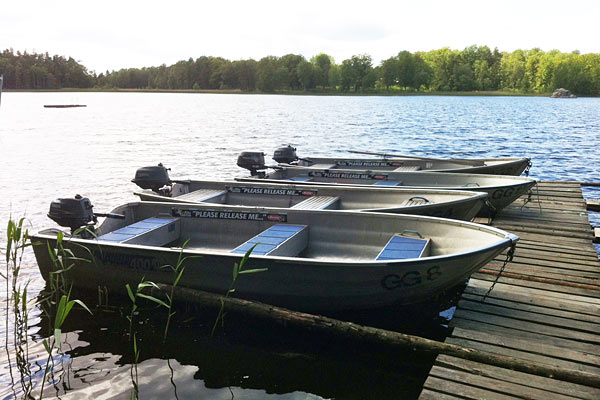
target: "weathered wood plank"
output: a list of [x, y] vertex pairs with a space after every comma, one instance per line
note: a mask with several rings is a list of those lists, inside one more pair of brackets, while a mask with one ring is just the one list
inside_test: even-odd
[[[461, 397], [458, 397], [450, 395], [446, 393], [442, 393], [430, 390], [426, 388], [424, 388], [419, 396], [419, 400], [461, 400], [465, 398]], [[426, 386], [427, 384], [427, 380], [425, 384]]]
[[425, 387], [436, 392], [439, 392], [443, 394], [455, 394], [459, 395], [461, 399], [474, 399], [472, 400], [481, 399], [495, 400], [508, 399], [519, 399], [519, 397], [509, 396], [511, 395], [496, 392], [475, 387], [458, 382], [438, 378], [430, 375], [425, 382]]
[[[506, 266], [502, 275], [516, 278], [518, 277], [513, 275], [523, 275], [518, 278], [545, 281], [549, 283], [563, 284], [575, 287], [584, 287], [590, 289], [600, 290], [600, 281], [597, 274], [593, 272], [584, 272], [571, 269], [551, 267], [539, 267], [529, 264], [516, 263], [513, 261]], [[482, 273], [495, 274], [500, 272], [502, 265], [500, 259], [497, 262], [488, 264], [478, 272]]]
[[507, 327], [511, 328], [515, 327], [519, 330], [545, 335], [574, 340], [585, 342], [598, 346], [600, 343], [600, 336], [595, 334], [570, 330], [569, 327], [565, 328], [553, 326], [506, 317], [468, 310], [462, 309], [457, 309], [451, 322], [450, 325], [455, 327], [454, 320], [458, 318], [481, 322], [494, 325]]
[[600, 389], [591, 388], [587, 386], [579, 385], [534, 375], [488, 365], [441, 354], [436, 361], [436, 365], [448, 368], [451, 368], [473, 374], [481, 375], [517, 384], [545, 390], [575, 398], [590, 400], [597, 400], [600, 396]]
[[563, 246], [570, 246], [574, 248], [587, 246], [591, 244], [591, 239], [589, 236], [587, 239], [583, 238], [566, 237], [558, 235], [552, 235], [528, 232], [523, 230], [515, 231], [508, 229], [504, 228], [501, 226], [494, 226], [501, 229], [507, 230], [516, 234], [523, 239], [533, 241], [544, 243], [548, 243], [555, 244]]
[[[493, 290], [488, 297], [508, 299], [551, 307], [563, 308], [575, 312], [584, 313], [592, 315], [600, 315], [600, 304], [588, 303], [586, 297], [555, 292], [546, 290], [523, 286], [517, 286], [506, 284], [500, 282], [495, 285]], [[471, 278], [465, 292], [473, 294], [484, 295], [488, 290], [493, 281], [487, 281]]]
[[538, 365], [542, 365], [569, 370], [589, 373], [592, 374], [600, 374], [600, 368], [597, 366], [592, 366], [576, 362], [563, 360], [552, 357], [504, 347], [498, 345], [479, 342], [477, 341], [465, 340], [455, 337], [451, 337], [445, 342], [460, 346], [470, 347], [474, 349], [516, 358], [534, 363]]
[[[507, 318], [516, 319], [527, 322], [531, 322], [560, 328], [567, 327], [571, 330], [575, 330], [581, 332], [585, 332], [597, 335], [600, 335], [600, 325], [591, 322], [579, 321], [568, 318], [538, 313], [526, 310], [505, 307], [494, 304], [483, 303], [465, 299], [461, 299], [458, 304], [460, 310], [468, 310], [476, 312], [489, 314]], [[600, 341], [600, 337], [596, 338]]]
[[534, 211], [527, 210], [519, 211], [504, 210], [495, 217], [494, 221], [501, 221], [505, 220], [518, 221], [536, 221], [540, 223], [559, 223], [570, 224], [576, 227], [581, 227], [589, 224], [589, 218], [587, 214], [583, 214], [583, 212], [579, 211], [575, 213], [555, 212], [551, 212], [545, 211], [541, 213], [537, 209]]
[[491, 378], [478, 374], [471, 374], [467, 372], [438, 366], [434, 366], [429, 375], [442, 379], [452, 381], [458, 383], [468, 382], [469, 386], [485, 389], [491, 389], [503, 395], [512, 395], [524, 398], [538, 400], [572, 400], [572, 398], [564, 395], [550, 392], [545, 390], [517, 384], [510, 382]]
[[[519, 242], [515, 250], [515, 256], [522, 257], [523, 259], [527, 259], [543, 261], [554, 261], [558, 263], [564, 263], [591, 266], [600, 270], [600, 263], [596, 254], [588, 253], [590, 254], [572, 254], [556, 251], [551, 251], [552, 247], [545, 247], [545, 250], [532, 246]], [[501, 253], [505, 254], [506, 252]]]
[[[598, 280], [600, 277], [600, 272], [598, 267], [592, 265], [580, 264], [571, 264], [564, 262], [554, 262], [547, 260], [525, 257], [514, 257], [512, 261], [508, 264], [511, 268], [527, 270], [529, 268], [533, 269], [540, 268], [540, 271], [546, 271], [549, 273], [562, 274], [581, 277], [592, 280]], [[505, 258], [500, 256], [493, 260], [488, 264], [490, 267], [503, 265]]]
[[595, 304], [600, 304], [600, 292], [593, 290], [580, 289], [580, 288], [545, 283], [504, 277], [501, 276], [497, 279], [497, 277], [485, 274], [473, 273], [472, 278], [483, 280], [492, 281], [497, 280], [499, 282], [512, 285], [519, 287], [537, 288], [545, 290], [549, 292], [560, 293], [571, 295], [577, 295], [582, 296], [583, 302]]
[[[452, 323], [453, 326], [467, 330], [486, 332], [499, 335], [501, 337], [518, 337], [524, 339], [526, 338], [532, 341], [540, 341], [540, 334], [536, 332], [531, 332], [518, 329], [515, 327], [509, 327], [489, 324], [484, 322], [459, 318], [453, 318]], [[600, 355], [600, 349], [597, 345], [570, 339], [552, 336], [544, 336], [544, 342], [554, 346], [578, 351], [589, 354]]]
[[551, 252], [551, 253], [555, 252], [562, 255], [568, 256], [572, 255], [577, 256], [593, 257], [598, 258], [598, 255], [593, 245], [589, 242], [574, 246], [563, 243], [550, 244], [545, 242], [537, 241], [532, 241], [521, 235], [521, 238], [518, 243], [518, 246], [522, 246], [531, 249], [536, 249]]
[[588, 221], [558, 220], [554, 221], [547, 219], [541, 220], [541, 219], [509, 217], [501, 216], [503, 217], [496, 217], [493, 222], [493, 225], [509, 225], [518, 226], [526, 228], [543, 229], [570, 232], [586, 232], [592, 229]]
[[452, 337], [495, 345], [536, 354], [548, 356], [553, 358], [581, 363], [596, 368], [600, 368], [600, 356], [552, 345], [544, 342], [543, 337], [538, 341], [533, 341], [519, 337], [501, 336], [484, 332], [455, 328], [453, 332]]
[[[510, 299], [504, 298], [494, 298], [488, 296], [485, 301], [486, 304], [491, 304], [499, 306], [542, 314], [566, 318], [579, 321], [584, 321], [600, 325], [600, 315], [595, 315], [574, 311], [568, 310], [562, 307], [554, 301], [546, 301], [543, 299], [521, 296], [514, 296]], [[481, 302], [483, 296], [465, 291], [461, 297], [462, 299], [477, 302]]]
[[[543, 228], [530, 227], [519, 225], [511, 225], [504, 223], [494, 223], [492, 226], [514, 233], [518, 235], [521, 232], [529, 234], [534, 234], [558, 237], [561, 241], [566, 240], [570, 242], [588, 242], [592, 240], [594, 236], [591, 227], [589, 230], [576, 232], [570, 230], [550, 228], [547, 229]], [[579, 239], [581, 240], [574, 240]]]

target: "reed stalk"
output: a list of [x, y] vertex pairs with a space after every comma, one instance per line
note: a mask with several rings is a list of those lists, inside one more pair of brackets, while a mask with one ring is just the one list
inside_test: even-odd
[[19, 277], [23, 257], [26, 249], [33, 244], [29, 241], [28, 229], [24, 228], [25, 217], [21, 217], [17, 222], [11, 216], [8, 221], [6, 235], [5, 261], [6, 265], [5, 273], [0, 273], [6, 284], [6, 316], [5, 320], [6, 326], [5, 348], [7, 355], [10, 375], [15, 395], [14, 386], [15, 382], [8, 337], [10, 329], [9, 312], [13, 314], [12, 335], [16, 367], [19, 373], [21, 386], [25, 397], [29, 396], [33, 387], [32, 380], [31, 367], [29, 361], [29, 346], [27, 334], [29, 328], [28, 319], [28, 301], [27, 293], [29, 282], [21, 285]]
[[[245, 265], [250, 255], [254, 249], [259, 243], [252, 246], [244, 255], [239, 263], [234, 263], [232, 274], [232, 280], [224, 298], [220, 299], [221, 305], [216, 319], [211, 331], [211, 337], [213, 336], [220, 321], [222, 327], [224, 325], [225, 307], [225, 300], [227, 300], [231, 294], [235, 292], [235, 284], [240, 274], [247, 274], [263, 272], [269, 269], [265, 268], [253, 269], [244, 270]], [[171, 292], [172, 294], [174, 289], [172, 289]]]
[[[171, 319], [175, 312], [172, 311], [173, 307], [173, 293], [176, 287], [180, 281], [185, 269], [184, 262], [189, 259], [194, 258], [198, 258], [201, 256], [188, 256], [184, 257], [183, 252], [190, 239], [187, 239], [183, 244], [180, 251], [177, 262], [175, 266], [169, 265], [160, 266], [162, 268], [170, 268], [174, 275], [174, 280], [169, 294], [166, 294], [167, 302], [167, 319], [163, 335], [163, 342], [165, 342], [167, 338]], [[151, 300], [155, 301], [158, 299], [154, 298]]]
[[144, 294], [143, 291], [145, 288], [150, 287], [160, 290], [158, 286], [154, 282], [146, 281], [143, 276], [142, 279], [138, 284], [134, 292], [129, 284], [125, 284], [128, 296], [131, 302], [131, 307], [129, 315], [126, 317], [129, 322], [129, 340], [133, 339], [133, 345], [134, 361], [130, 373], [132, 380], [133, 389], [130, 395], [130, 399], [139, 399], [138, 372], [137, 367], [139, 359], [140, 353], [137, 342], [137, 333], [133, 328], [133, 322], [138, 312], [138, 307], [137, 298], [144, 298], [156, 303], [161, 306], [168, 308], [167, 304], [161, 300], [152, 296]]

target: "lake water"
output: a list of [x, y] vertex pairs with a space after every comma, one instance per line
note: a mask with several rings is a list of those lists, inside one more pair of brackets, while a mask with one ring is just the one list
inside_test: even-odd
[[[0, 186], [6, 193], [0, 202], [0, 244], [4, 247], [5, 228], [9, 215], [27, 217], [31, 232], [54, 225], [46, 216], [51, 199], [79, 194], [90, 197], [97, 212], [108, 211], [116, 205], [132, 200], [136, 186], [130, 182], [137, 168], [161, 162], [171, 168], [171, 177], [226, 179], [247, 174], [235, 165], [238, 152], [250, 150], [271, 154], [275, 148], [288, 144], [298, 147], [298, 155], [344, 155], [347, 150], [373, 151], [437, 157], [529, 156], [533, 162], [531, 176], [542, 179], [600, 181], [600, 99], [560, 99], [517, 97], [376, 97], [115, 93], [10, 93], [3, 93], [0, 109]], [[217, 339], [207, 340], [206, 331], [211, 319], [192, 315], [177, 322], [178, 342], [165, 344], [146, 331], [138, 368], [141, 398], [230, 398], [255, 399], [262, 398], [293, 399], [391, 397], [398, 393], [414, 398], [431, 359], [414, 355], [414, 364], [422, 366], [409, 372], [363, 348], [351, 357], [341, 343], [306, 343], [283, 330], [234, 321]], [[118, 309], [96, 313], [92, 319], [79, 312], [67, 322], [63, 360], [47, 396], [113, 398], [128, 398], [131, 385], [131, 347], [124, 334], [127, 322]], [[39, 384], [45, 359], [41, 339], [49, 335], [44, 319], [33, 305], [30, 332], [30, 360], [37, 362], [35, 381]], [[34, 298], [44, 287], [32, 254], [25, 255], [21, 279], [29, 282], [30, 298]], [[12, 386], [6, 351], [0, 351], [0, 398], [20, 397], [20, 385]], [[86, 104], [87, 108], [45, 109], [43, 104]], [[440, 333], [428, 326], [415, 331], [434, 337]], [[585, 188], [586, 196], [600, 198], [600, 192]], [[5, 281], [0, 289], [2, 305], [6, 300]], [[8, 331], [3, 321], [1, 337], [3, 344]], [[150, 318], [145, 329], [152, 331], [154, 322]], [[600, 225], [597, 215], [592, 215], [592, 223]]]

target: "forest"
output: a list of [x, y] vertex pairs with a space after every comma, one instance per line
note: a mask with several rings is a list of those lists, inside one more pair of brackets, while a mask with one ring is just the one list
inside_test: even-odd
[[473, 45], [462, 50], [454, 50], [446, 47], [426, 52], [403, 51], [375, 65], [369, 54], [359, 54], [338, 63], [329, 55], [321, 53], [309, 59], [301, 55], [266, 56], [257, 61], [253, 59], [231, 61], [220, 57], [206, 56], [179, 61], [174, 64], [140, 68], [129, 68], [98, 73], [91, 71], [71, 57], [21, 52], [8, 49], [0, 53], [0, 74], [4, 74], [4, 88], [29, 90], [73, 88], [107, 90], [120, 89], [179, 90], [216, 90], [273, 93], [303, 92], [322, 93], [392, 93], [500, 91], [521, 94], [545, 94], [562, 87], [580, 96], [600, 96], [600, 53], [581, 54], [577, 51], [566, 53], [555, 50], [545, 52], [537, 48], [504, 52], [484, 46]]

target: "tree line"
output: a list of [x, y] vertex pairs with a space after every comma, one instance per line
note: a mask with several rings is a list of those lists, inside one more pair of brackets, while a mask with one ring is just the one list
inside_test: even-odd
[[236, 90], [244, 92], [348, 92], [357, 93], [412, 92], [512, 91], [518, 93], [548, 93], [562, 86], [579, 95], [600, 96], [600, 53], [581, 54], [577, 51], [566, 53], [555, 50], [545, 52], [537, 48], [504, 52], [484, 46], [471, 46], [461, 50], [453, 50], [447, 47], [426, 52], [403, 51], [375, 65], [368, 54], [355, 55], [337, 64], [331, 56], [321, 53], [307, 60], [303, 55], [288, 54], [280, 57], [268, 56], [257, 61], [252, 59], [231, 61], [220, 57], [204, 56], [181, 61], [169, 66], [121, 69], [98, 74], [89, 71], [74, 59], [44, 54], [16, 53], [11, 49], [0, 53], [0, 74], [4, 74], [5, 87], [11, 89], [49, 89], [72, 88], [193, 90]]

